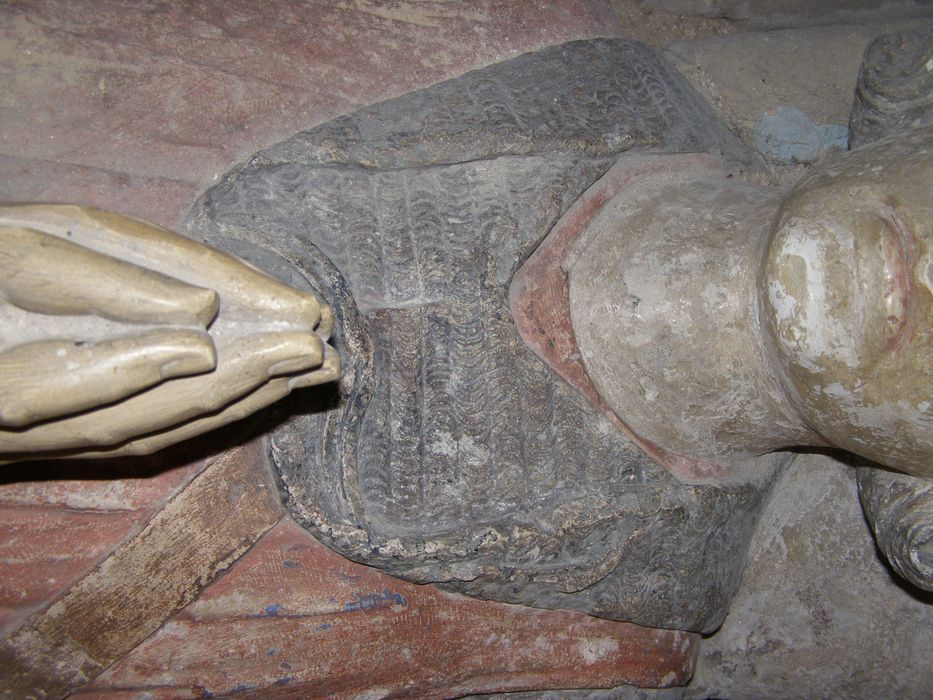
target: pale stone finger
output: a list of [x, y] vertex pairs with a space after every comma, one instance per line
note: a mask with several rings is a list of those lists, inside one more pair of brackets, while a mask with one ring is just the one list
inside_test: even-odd
[[313, 295], [287, 286], [232, 256], [167, 230], [117, 214], [93, 208], [68, 205], [24, 205], [0, 207], [0, 225], [15, 225], [36, 228], [86, 247], [217, 291], [225, 302], [273, 321], [283, 321], [297, 327], [314, 329], [320, 320], [320, 305]]
[[339, 379], [341, 370], [341, 359], [335, 350], [330, 345], [324, 344], [325, 358], [321, 366], [312, 371], [299, 374], [294, 376], [289, 379], [289, 385], [290, 389], [304, 388], [318, 385], [330, 382]]
[[315, 330], [318, 335], [325, 341], [329, 340], [333, 331], [335, 323], [335, 318], [333, 310], [327, 305], [325, 304], [321, 306], [321, 318], [320, 322]]
[[164, 431], [145, 436], [109, 450], [95, 450], [67, 455], [71, 457], [92, 458], [147, 455], [169, 446], [197, 436], [244, 418], [283, 398], [295, 389], [323, 384], [338, 379], [340, 372], [340, 359], [336, 352], [327, 347], [328, 356], [320, 368], [292, 376], [273, 378], [247, 395], [225, 407], [222, 411], [198, 418]]
[[49, 451], [117, 444], [141, 434], [160, 430], [217, 410], [265, 383], [275, 374], [308, 370], [320, 365], [323, 359], [322, 342], [312, 333], [257, 334], [238, 340], [234, 345], [218, 348], [217, 371], [202, 376], [174, 379], [117, 403], [89, 412], [38, 425], [20, 431], [0, 431], [0, 453]]
[[270, 380], [239, 400], [230, 404], [221, 411], [189, 421], [164, 431], [145, 436], [109, 450], [91, 450], [75, 454], [69, 454], [68, 457], [95, 458], [148, 455], [169, 446], [200, 435], [246, 417], [286, 396], [291, 390], [289, 377], [277, 377]]
[[205, 372], [215, 368], [216, 357], [213, 343], [206, 332], [186, 329], [158, 329], [98, 342], [85, 342], [69, 340], [51, 340], [28, 343], [0, 353], [0, 426], [19, 427], [111, 403], [169, 378]]
[[168, 276], [112, 257], [41, 231], [20, 227], [0, 226], [0, 295], [19, 308], [41, 314], [66, 315], [93, 315], [129, 323], [207, 326], [218, 312], [218, 299], [215, 291], [190, 285]]

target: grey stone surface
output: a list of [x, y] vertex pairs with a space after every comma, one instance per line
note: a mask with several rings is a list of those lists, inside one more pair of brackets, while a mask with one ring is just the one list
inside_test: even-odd
[[913, 29], [895, 32], [878, 37], [866, 50], [859, 74], [855, 99], [850, 118], [851, 147], [867, 144], [900, 131], [933, 123], [933, 22]]
[[868, 22], [882, 19], [929, 16], [931, 12], [930, 0], [698, 0], [641, 0], [646, 7], [675, 14], [698, 17], [713, 17], [730, 19], [757, 28], [774, 28], [834, 24], [857, 21]]
[[870, 467], [860, 467], [858, 471], [859, 492], [865, 515], [871, 526], [880, 550], [894, 569], [911, 583], [924, 590], [933, 591], [933, 480], [915, 477]]
[[723, 628], [702, 644], [698, 670], [686, 693], [688, 698], [726, 698], [733, 700], [779, 697], [786, 700], [819, 698], [874, 700], [878, 698], [923, 699], [933, 696], [933, 676], [930, 664], [933, 652], [933, 596], [904, 586], [881, 560], [859, 507], [855, 469], [819, 454], [798, 457], [777, 482], [749, 550], [749, 565]]
[[207, 192], [190, 216], [191, 231], [295, 282], [312, 285], [338, 313], [337, 343], [346, 370], [337, 395], [315, 405], [291, 401], [292, 416], [273, 436], [274, 456], [291, 513], [320, 539], [344, 555], [414, 581], [435, 582], [464, 593], [502, 601], [572, 609], [647, 625], [709, 631], [720, 624], [739, 578], [746, 549], [769, 479], [720, 488], [681, 485], [643, 454], [575, 391], [561, 381], [522, 344], [508, 310], [507, 291], [511, 276], [568, 206], [626, 149], [661, 151], [720, 150], [740, 168], [750, 157], [683, 80], [645, 47], [621, 40], [596, 40], [546, 49], [335, 120], [260, 153]]

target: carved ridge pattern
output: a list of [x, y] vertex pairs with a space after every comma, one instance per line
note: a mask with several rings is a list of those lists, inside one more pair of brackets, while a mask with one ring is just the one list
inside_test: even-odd
[[[309, 283], [338, 313], [337, 343], [345, 362], [339, 402], [324, 411], [301, 411], [274, 433], [275, 457], [289, 509], [325, 543], [352, 558], [415, 581], [437, 581], [479, 597], [575, 609], [654, 626], [709, 629], [719, 623], [741, 567], [741, 550], [735, 561], [695, 563], [696, 547], [674, 540], [687, 531], [728, 538], [743, 550], [749, 533], [734, 533], [737, 512], [756, 512], [762, 489], [745, 485], [722, 489], [680, 486], [526, 348], [509, 313], [508, 286], [514, 272], [572, 202], [610, 166], [619, 151], [632, 146], [678, 150], [739, 148], [680, 79], [644, 47], [620, 40], [578, 42], [540, 51], [359, 112], [298, 135], [254, 157], [205, 194], [190, 217], [192, 231], [228, 249], [233, 239], [245, 243], [238, 253], [275, 267], [275, 257], [307, 269]], [[709, 567], [711, 575], [691, 591], [677, 589], [671, 569]], [[646, 531], [656, 526], [668, 534], [660, 538]], [[669, 562], [676, 550], [690, 561]]]

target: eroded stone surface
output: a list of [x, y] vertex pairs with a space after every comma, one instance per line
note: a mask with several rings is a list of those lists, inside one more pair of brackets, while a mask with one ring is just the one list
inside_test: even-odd
[[933, 657], [933, 597], [905, 587], [880, 558], [858, 503], [855, 468], [819, 454], [798, 458], [776, 484], [749, 551], [749, 563], [742, 584], [723, 627], [703, 644], [697, 673], [686, 694], [691, 698], [729, 698], [733, 700], [755, 700], [776, 695], [791, 700], [831, 697], [846, 700], [872, 700], [879, 697], [924, 700], [932, 693], [929, 659]]
[[758, 263], [768, 238], [768, 225], [781, 195], [729, 177], [728, 169], [719, 159], [691, 155], [651, 156], [625, 154], [604, 179], [628, 180], [585, 227], [564, 264], [568, 279], [568, 304], [582, 362], [600, 395], [637, 434], [670, 453], [709, 462], [730, 464], [734, 471], [751, 468], [751, 458], [795, 444], [798, 433], [771, 369], [761, 337], [756, 303]]
[[834, 162], [813, 170], [782, 204], [774, 221], [772, 237], [761, 271], [762, 317], [788, 398], [801, 417], [828, 443], [912, 475], [933, 477], [933, 416], [929, 400], [933, 377], [933, 341], [927, 333], [933, 320], [933, 282], [930, 278], [933, 194], [928, 186], [933, 174], [933, 126], [926, 126], [856, 149]]
[[844, 3], [834, 0], [743, 0], [705, 0], [701, 2], [694, 0], [640, 0], [645, 6], [683, 15], [725, 18], [745, 23], [753, 27], [770, 28], [834, 24], [850, 21], [864, 21], [929, 15], [928, 3], [923, 0], [848, 0]]
[[850, 119], [851, 141], [852, 147], [870, 143], [903, 130], [933, 123], [933, 67], [930, 62], [933, 58], [933, 25], [928, 24], [878, 37], [866, 50], [859, 74], [855, 99]]
[[564, 607], [653, 626], [715, 629], [738, 580], [744, 549], [763, 495], [762, 486], [738, 485], [723, 488], [682, 486], [641, 452], [582, 396], [561, 381], [523, 345], [508, 310], [507, 289], [513, 272], [579, 194], [607, 169], [616, 153], [634, 147], [671, 151], [720, 150], [741, 161], [746, 154], [682, 80], [646, 49], [620, 39], [555, 46], [326, 124], [262, 152], [207, 193], [191, 216], [192, 231], [297, 283], [304, 269], [337, 313], [345, 375], [334, 401], [306, 407], [274, 436], [276, 458], [291, 510], [312, 531], [344, 555], [416, 581], [432, 581], [481, 597], [548, 607]]
[[469, 693], [507, 690], [612, 686], [626, 683], [658, 688], [681, 684], [689, 678], [699, 645], [697, 635], [674, 631], [652, 630], [564, 611], [546, 611], [473, 600], [391, 578], [375, 569], [350, 562], [324, 547], [306, 531], [286, 519], [267, 534], [231, 571], [132, 653], [120, 661], [77, 697], [108, 698], [132, 697], [155, 688], [155, 697], [178, 698], [239, 695], [258, 698], [361, 697], [453, 698]]
[[[632, 408], [632, 402], [611, 402], [616, 396], [600, 394], [583, 361], [586, 354], [577, 343], [593, 330], [609, 330], [613, 325], [605, 317], [593, 327], [584, 321], [576, 331], [571, 316], [570, 281], [574, 264], [582, 255], [577, 249], [591, 238], [598, 221], [619, 221], [623, 216], [604, 216], [604, 210], [634, 210], [644, 198], [653, 199], [664, 185], [685, 176], [724, 178], [723, 162], [710, 154], [645, 155], [625, 154], [571, 206], [516, 274], [510, 286], [510, 308], [524, 342], [557, 373], [590, 400], [609, 420], [682, 481], [698, 483], [728, 479], [730, 474], [744, 472], [747, 479], [753, 465], [748, 461], [703, 461], [668, 451], [676, 441], [686, 442], [687, 454], [696, 454], [697, 442], [709, 442], [709, 426], [704, 430], [685, 430], [683, 422], [674, 429], [676, 440], [655, 441], [658, 436], [643, 430], [645, 421], [633, 421], [630, 412], [615, 413], [610, 406]], [[685, 285], [683, 264], [677, 270], [676, 258], [685, 254], [697, 270], [701, 289], [690, 288], [680, 297], [701, 300], [703, 313], [722, 308], [722, 294], [702, 294], [708, 285], [709, 260], [703, 265], [696, 246], [679, 246], [642, 260], [626, 259], [601, 251], [597, 259], [611, 269], [597, 275], [576, 272], [577, 282], [594, 287], [584, 310], [619, 317], [624, 309], [639, 308], [642, 300], [616, 288], [626, 270], [656, 271], [642, 276], [645, 281], [657, 285]], [[622, 375], [617, 385], [641, 394], [640, 372], [634, 373], [639, 346], [646, 349], [651, 362], [663, 361], [655, 350], [668, 340], [663, 330], [653, 344], [644, 342], [644, 334], [625, 327], [622, 333], [603, 345], [596, 358], [610, 376]], [[655, 403], [667, 425], [675, 401], [683, 402], [687, 381], [674, 381], [677, 395], [660, 398]], [[664, 321], [647, 325], [635, 314], [643, 332], [645, 325], [664, 328], [672, 315], [668, 304], [654, 304]], [[689, 381], [706, 386], [710, 374], [696, 382], [694, 357], [698, 347], [690, 342]], [[731, 332], [725, 315], [716, 316], [696, 326], [704, 328], [720, 322], [722, 331]], [[710, 415], [707, 407], [717, 403], [707, 395], [702, 401], [692, 400], [704, 418]], [[668, 198], [683, 210], [690, 193], [677, 192]], [[691, 327], [680, 332], [689, 333], [697, 316], [689, 314]], [[718, 347], [720, 340], [717, 333], [708, 334]], [[756, 456], [764, 447], [759, 438], [756, 442]], [[613, 231], [614, 240], [621, 240], [623, 231]], [[706, 214], [711, 209], [705, 201], [700, 208]], [[635, 235], [636, 248], [646, 241]], [[735, 401], [738, 410], [746, 410], [742, 401]], [[632, 345], [627, 335], [640, 336]], [[647, 422], [657, 427], [657, 415]], [[725, 358], [729, 377], [735, 376]], [[668, 218], [659, 228], [672, 223]], [[740, 301], [744, 306], [747, 294]]]
[[218, 175], [260, 147], [359, 107], [461, 74], [467, 70], [558, 42], [617, 31], [611, 11], [599, 1], [569, 0], [548, 3], [546, 10], [522, 0], [458, 0], [440, 3], [397, 2], [389, 7], [377, 0], [339, 0], [315, 4], [300, 0], [230, 0], [221, 4], [163, 0], [100, 3], [93, 0], [29, 0], [0, 6], [0, 107], [0, 200], [88, 203], [170, 227], [177, 225], [200, 191]]

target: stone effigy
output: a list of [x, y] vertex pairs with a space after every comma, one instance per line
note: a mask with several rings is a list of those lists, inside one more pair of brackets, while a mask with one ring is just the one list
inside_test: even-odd
[[[647, 49], [623, 40], [597, 40], [546, 49], [341, 118], [260, 152], [205, 194], [188, 219], [191, 232], [276, 274], [285, 285], [219, 251], [118, 215], [72, 207], [6, 207], [1, 212], [8, 272], [0, 281], [8, 330], [0, 360], [0, 457], [142, 454], [247, 415], [296, 389], [334, 380], [341, 364], [327, 342], [332, 332], [347, 369], [338, 386], [300, 405], [273, 434], [273, 453], [286, 500], [297, 519], [341, 554], [405, 578], [501, 601], [577, 610], [645, 625], [709, 632], [720, 624], [739, 579], [746, 546], [773, 475], [796, 445], [840, 447], [915, 475], [930, 476], [929, 278], [931, 131], [910, 101], [908, 124], [893, 107], [884, 114], [895, 135], [815, 170], [789, 193], [742, 181], [756, 161], [667, 66]], [[881, 546], [899, 572], [921, 587], [930, 587], [930, 493], [926, 481], [888, 480], [868, 468], [860, 478], [864, 507]], [[857, 138], [870, 141], [880, 121], [863, 113]], [[41, 363], [40, 381], [24, 381], [28, 361]]]
[[932, 477], [933, 419], [929, 410], [933, 351], [929, 338], [933, 304], [929, 279], [933, 165], [933, 128], [923, 127], [863, 147], [814, 170], [788, 194], [735, 181], [718, 158], [690, 156], [625, 156], [594, 189], [609, 201], [582, 226], [574, 247], [563, 262], [569, 278], [569, 310], [583, 363], [600, 396], [640, 436], [678, 455], [726, 462], [793, 446], [839, 447], [907, 473]]
[[408, 579], [501, 601], [574, 609], [651, 626], [710, 631], [720, 624], [741, 573], [744, 552], [771, 476], [787, 455], [766, 455], [741, 478], [719, 485], [681, 484], [647, 455], [600, 410], [562, 380], [523, 343], [509, 309], [509, 288], [515, 272], [561, 215], [626, 150], [654, 152], [717, 151], [743, 170], [753, 159], [676, 74], [644, 46], [622, 40], [597, 40], [549, 48], [329, 122], [257, 154], [206, 193], [189, 218], [190, 231], [322, 297], [337, 314], [335, 341], [345, 367], [337, 393], [302, 408], [273, 433], [273, 453], [288, 506], [298, 520], [339, 553]]
[[327, 343], [333, 319], [330, 310], [310, 294], [287, 287], [230, 256], [163, 229], [98, 209], [55, 205], [0, 206], [0, 329], [0, 462], [47, 457], [82, 457], [145, 454], [242, 418], [296, 389], [334, 380], [339, 373], [339, 359]]
[[[897, 571], [920, 588], [933, 589], [931, 570], [933, 422], [931, 417], [933, 290], [930, 273], [933, 156], [927, 71], [916, 68], [930, 37], [918, 31], [879, 38], [867, 51], [861, 76], [872, 75], [873, 99], [862, 84], [853, 113], [855, 150], [815, 168], [789, 193], [736, 180], [723, 159], [709, 155], [624, 155], [567, 213], [516, 277], [513, 310], [528, 344], [595, 404], [617, 415], [643, 447], [671, 469], [688, 478], [707, 473], [721, 478], [761, 452], [799, 446], [838, 447], [919, 479], [865, 467], [859, 471], [862, 500], [880, 547]], [[865, 107], [894, 92], [918, 98], [886, 103], [883, 121]], [[873, 143], [881, 126], [891, 134]]]

